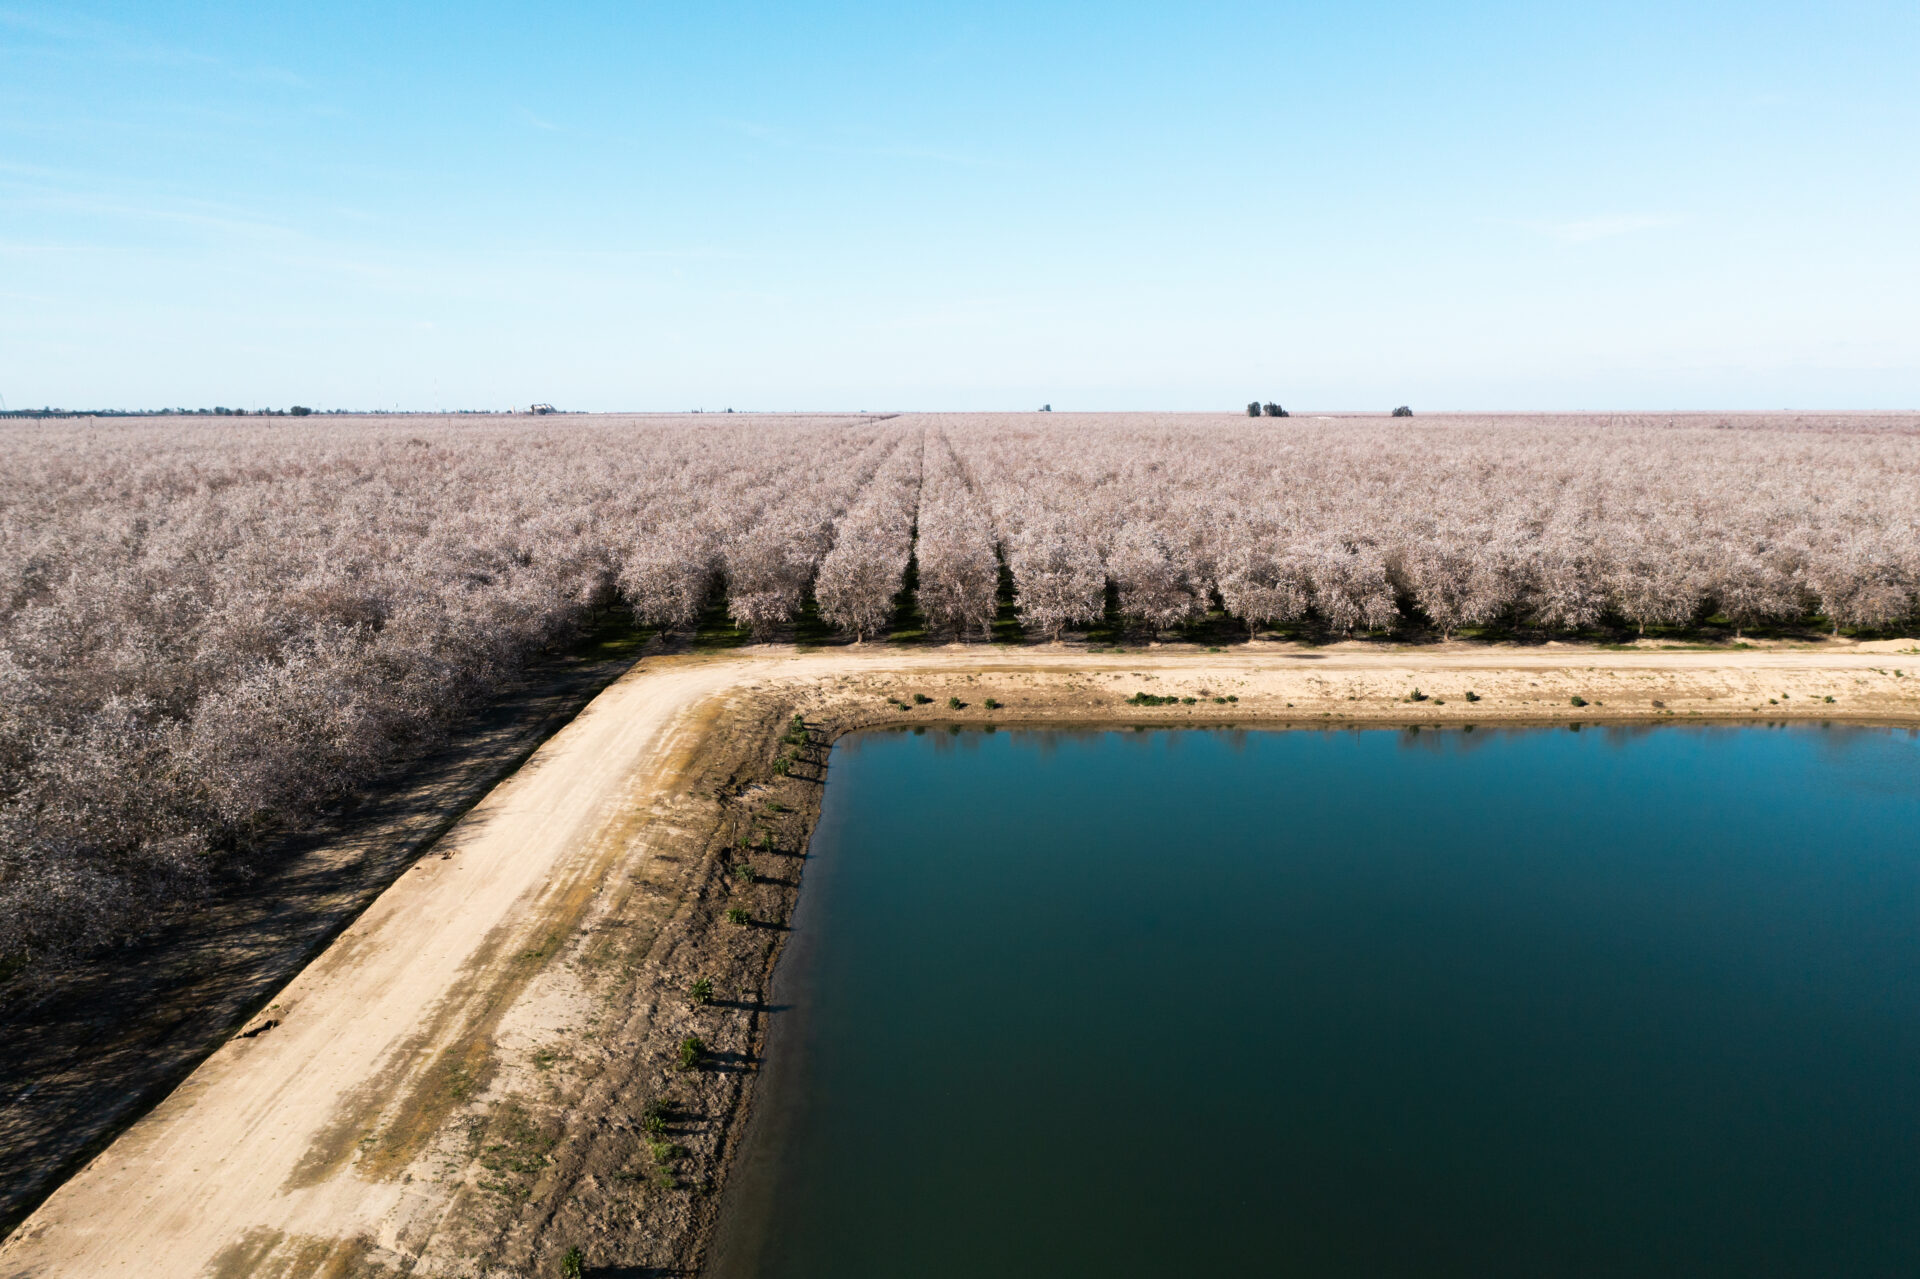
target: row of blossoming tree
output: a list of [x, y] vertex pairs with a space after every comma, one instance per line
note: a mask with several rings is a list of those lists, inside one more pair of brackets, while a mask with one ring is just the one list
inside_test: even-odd
[[1920, 577], [1920, 418], [1269, 418], [1019, 416], [475, 419], [309, 419], [300, 424], [71, 421], [0, 426], [0, 944], [0, 965], [107, 944], [147, 928], [157, 908], [204, 891], [212, 868], [416, 756], [597, 611], [623, 606], [645, 625], [683, 633], [719, 603], [738, 627], [775, 638], [814, 600], [821, 620], [859, 641], [885, 632], [913, 564], [916, 604], [936, 637], [981, 638], [995, 622], [1004, 566], [1026, 634], [1053, 639], [1104, 618], [1110, 601], [1140, 634], [1164, 632], [1220, 609], [1254, 632], [1287, 626], [1325, 635], [1492, 627], [1576, 634], [1604, 622], [1640, 629], [1722, 615], [1737, 629], [1774, 625], [1886, 628], [1912, 619]]

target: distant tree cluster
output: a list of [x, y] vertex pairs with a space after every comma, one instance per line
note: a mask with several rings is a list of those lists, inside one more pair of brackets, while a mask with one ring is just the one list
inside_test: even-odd
[[1160, 632], [1222, 609], [1249, 629], [1303, 625], [1325, 633], [1501, 626], [1553, 633], [1684, 624], [1717, 612], [1738, 628], [1777, 624], [1879, 629], [1912, 620], [1920, 581], [1920, 418], [1549, 419], [1293, 419], [1283, 431], [1236, 416], [578, 417], [329, 418], [296, 432], [253, 420], [0, 424], [0, 964], [109, 943], [139, 933], [158, 906], [201, 892], [218, 858], [244, 858], [266, 838], [405, 762], [596, 610], [619, 604], [648, 625], [685, 632], [720, 595], [737, 625], [772, 637], [813, 598], [823, 619], [856, 640], [884, 632], [914, 559], [918, 606], [936, 636], [976, 640], [994, 624], [1003, 570], [1028, 636], [1054, 638], [1103, 619], [1111, 592], [1129, 625]]
[[367, 410], [337, 408], [322, 410], [299, 404], [285, 409], [271, 408], [245, 409], [222, 406], [193, 408], [179, 407], [147, 409], [71, 409], [52, 407], [0, 410], [0, 419], [146, 418], [191, 417], [303, 417], [312, 415], [441, 416], [498, 415], [502, 410], [482, 409], [460, 409], [369, 414]]
[[183, 407], [139, 410], [115, 409], [73, 410], [51, 407], [0, 411], [0, 418], [57, 419], [91, 417], [112, 418], [174, 417], [179, 416], [260, 416], [264, 417], [307, 416], [315, 411], [310, 407], [296, 406], [286, 409], [269, 408], [252, 410], [216, 406], [211, 408], [188, 409]]
[[1263, 415], [1270, 417], [1289, 417], [1289, 413], [1278, 403], [1268, 402], [1263, 404], [1255, 400], [1247, 405], [1247, 415], [1251, 417], [1259, 417]]

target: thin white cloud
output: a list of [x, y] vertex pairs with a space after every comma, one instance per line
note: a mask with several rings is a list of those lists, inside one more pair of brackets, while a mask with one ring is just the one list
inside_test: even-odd
[[1529, 224], [1535, 229], [1567, 243], [1584, 243], [1632, 234], [1674, 224], [1672, 217], [1641, 215], [1600, 215], [1558, 222]]
[[0, 239], [0, 256], [26, 256], [59, 254], [104, 253], [120, 251], [106, 246], [81, 244], [29, 242]]
[[750, 138], [789, 144], [789, 140], [783, 132], [771, 126], [753, 121], [722, 118], [716, 122], [722, 127]]
[[309, 88], [309, 82], [306, 78], [287, 68], [269, 64], [260, 64], [249, 68], [234, 71], [235, 79], [256, 83], [275, 85], [292, 88]]
[[924, 160], [962, 167], [980, 167], [988, 163], [979, 156], [965, 152], [881, 139], [866, 140], [798, 136], [786, 130], [754, 121], [720, 118], [716, 122], [721, 128], [747, 138], [784, 148], [820, 155], [892, 159]]
[[165, 197], [125, 198], [51, 186], [0, 182], [0, 208], [72, 214], [87, 217], [125, 221], [178, 224], [265, 239], [289, 239], [299, 235], [292, 228], [253, 216], [246, 211], [213, 202], [169, 200]]
[[120, 61], [200, 68], [219, 64], [220, 59], [146, 36], [135, 28], [96, 19], [68, 17], [54, 21], [34, 14], [9, 9], [0, 11], [0, 26], [54, 42], [54, 46], [45, 46], [30, 51], [43, 58], [60, 46], [94, 56], [103, 56]]
[[60, 40], [83, 40], [102, 41], [115, 37], [121, 29], [97, 20], [77, 20], [70, 18], [61, 22], [10, 8], [0, 10], [0, 26]]
[[150, 36], [137, 28], [97, 19], [69, 17], [56, 20], [10, 8], [0, 10], [0, 29], [22, 32], [53, 43], [24, 51], [33, 57], [102, 58], [123, 63], [149, 64], [196, 70], [218, 68], [237, 80], [305, 89], [309, 82], [291, 69], [270, 64], [234, 65], [227, 60]]

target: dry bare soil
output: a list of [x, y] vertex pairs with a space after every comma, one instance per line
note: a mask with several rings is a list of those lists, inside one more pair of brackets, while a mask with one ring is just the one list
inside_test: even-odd
[[[1920, 723], [1920, 645], [1898, 641], [1729, 650], [1251, 645], [1220, 653], [1181, 649], [747, 649], [728, 656], [649, 657], [611, 686], [466, 815], [188, 1079], [68, 1181], [0, 1246], [0, 1278], [558, 1274], [565, 1250], [580, 1248], [589, 1274], [686, 1274], [696, 1271], [759, 1061], [769, 979], [798, 883], [832, 738], [851, 728], [893, 723], [1350, 724], [1841, 719]], [[1138, 693], [1180, 701], [1150, 707], [1128, 702]]]

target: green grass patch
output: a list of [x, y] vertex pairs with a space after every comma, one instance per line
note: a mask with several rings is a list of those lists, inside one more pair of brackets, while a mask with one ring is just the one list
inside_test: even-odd
[[990, 627], [992, 643], [1006, 645], [1024, 644], [1027, 638], [1018, 614], [1014, 579], [1002, 548], [996, 544], [995, 553], [998, 567], [995, 617]]
[[908, 645], [923, 644], [928, 641], [928, 624], [917, 603], [918, 573], [916, 528], [914, 542], [902, 580], [901, 587], [894, 597], [891, 615], [886, 627], [887, 643]]
[[581, 630], [568, 651], [570, 656], [590, 662], [596, 662], [637, 657], [648, 640], [659, 633], [656, 628], [641, 625], [636, 622], [630, 609], [623, 604], [616, 604], [594, 615]]
[[724, 591], [716, 590], [705, 606], [696, 625], [692, 646], [696, 652], [719, 651], [740, 647], [752, 642], [753, 637], [748, 629], [737, 626], [728, 615]]
[[1227, 613], [1222, 602], [1215, 596], [1204, 614], [1179, 626], [1175, 632], [1181, 641], [1203, 646], [1209, 652], [1223, 652], [1227, 647], [1247, 644], [1250, 638], [1250, 633], [1245, 623]]
[[809, 587], [804, 594], [800, 611], [793, 624], [794, 644], [803, 649], [810, 649], [841, 641], [845, 637], [821, 618], [813, 590]]
[[[512, 1174], [524, 1177], [535, 1176], [548, 1166], [557, 1137], [548, 1135], [518, 1103], [509, 1101], [497, 1111], [488, 1135], [494, 1139], [483, 1146], [477, 1161], [484, 1170], [497, 1174]], [[523, 1196], [525, 1191], [511, 1182], [501, 1181], [487, 1187], [503, 1193]]]

